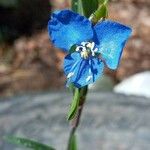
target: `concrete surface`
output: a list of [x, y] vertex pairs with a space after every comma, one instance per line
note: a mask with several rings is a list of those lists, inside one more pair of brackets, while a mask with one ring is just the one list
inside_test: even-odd
[[[81, 124], [77, 134], [78, 140], [79, 150], [150, 150], [150, 99], [140, 97], [128, 96], [120, 95], [112, 93], [104, 93], [96, 92], [94, 93], [89, 93], [87, 101], [82, 118]], [[31, 94], [13, 97], [11, 98], [5, 98], [0, 100], [0, 137], [7, 135], [14, 135], [24, 137], [28, 137], [45, 143], [53, 146], [59, 150], [65, 150], [68, 136], [69, 134], [69, 125], [65, 118], [71, 99], [71, 95], [64, 93], [51, 93]], [[0, 150], [23, 150], [23, 148], [17, 148], [12, 145], [7, 143], [0, 139]]]

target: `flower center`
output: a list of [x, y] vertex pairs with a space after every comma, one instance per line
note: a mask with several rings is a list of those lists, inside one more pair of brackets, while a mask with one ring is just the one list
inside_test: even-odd
[[86, 59], [90, 57], [91, 56], [95, 56], [95, 54], [98, 50], [99, 49], [95, 48], [95, 43], [93, 42], [82, 42], [80, 46], [77, 46], [76, 51], [79, 52], [80, 52], [82, 58]]

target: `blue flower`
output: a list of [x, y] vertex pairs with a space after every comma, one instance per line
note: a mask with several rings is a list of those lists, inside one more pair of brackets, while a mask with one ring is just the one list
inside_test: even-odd
[[[101, 76], [104, 68], [104, 63], [111, 69], [116, 69], [120, 61], [121, 54], [126, 42], [130, 36], [132, 31], [131, 28], [116, 22], [109, 20], [102, 21], [98, 23], [94, 26], [88, 19], [80, 15], [69, 10], [63, 10], [59, 11], [53, 13], [52, 18], [49, 22], [48, 25], [49, 34], [51, 38], [54, 45], [68, 53], [64, 60], [64, 71], [66, 75], [68, 80], [68, 84], [72, 83], [79, 88], [85, 86], [94, 82]], [[70, 48], [76, 44], [75, 52], [69, 53]]]

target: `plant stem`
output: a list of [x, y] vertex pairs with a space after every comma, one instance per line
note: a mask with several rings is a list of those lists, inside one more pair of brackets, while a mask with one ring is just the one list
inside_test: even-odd
[[80, 120], [81, 116], [85, 101], [86, 97], [81, 97], [80, 99], [80, 103], [79, 104], [77, 113], [75, 117], [72, 122], [72, 127], [69, 138], [68, 143], [68, 145], [67, 150], [70, 150], [70, 146], [73, 135], [74, 136], [77, 129], [80, 123]]

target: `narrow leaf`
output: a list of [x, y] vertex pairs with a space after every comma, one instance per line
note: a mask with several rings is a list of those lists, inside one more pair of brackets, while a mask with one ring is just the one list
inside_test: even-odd
[[81, 0], [83, 8], [83, 12], [84, 14], [87, 18], [97, 9], [99, 4], [98, 0]]
[[83, 15], [83, 9], [81, 0], [72, 0], [71, 7], [72, 11], [73, 11], [82, 15]]
[[78, 13], [82, 15], [84, 15], [83, 10], [83, 6], [81, 0], [78, 0]]
[[69, 89], [73, 94], [74, 95], [76, 87], [75, 87], [73, 83], [72, 82], [69, 86]]
[[80, 97], [79, 89], [77, 88], [76, 87], [73, 99], [71, 105], [70, 110], [69, 110], [67, 119], [70, 120], [74, 118], [77, 112], [79, 103]]
[[104, 4], [102, 5], [100, 5], [98, 9], [90, 16], [91, 21], [92, 21], [95, 25], [99, 20], [104, 19], [108, 17], [108, 10], [106, 5]]
[[98, 0], [99, 2], [99, 4], [107, 4], [109, 0]]
[[78, 12], [78, 0], [72, 0], [71, 3], [71, 7], [72, 11], [77, 12]]
[[11, 136], [7, 136], [3, 138], [5, 139], [3, 140], [5, 140], [10, 143], [13, 144], [20, 146], [24, 146], [23, 147], [35, 150], [55, 150], [55, 149], [46, 145], [32, 140], [23, 138], [15, 137]]

